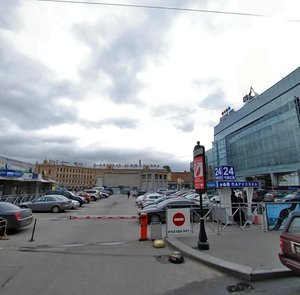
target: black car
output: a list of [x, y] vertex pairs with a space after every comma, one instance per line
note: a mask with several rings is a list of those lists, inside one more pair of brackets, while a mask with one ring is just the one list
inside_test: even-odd
[[80, 204], [81, 207], [85, 202], [85, 199], [82, 197], [78, 196], [73, 193], [69, 191], [57, 190], [51, 190], [46, 193], [46, 195], [62, 195], [68, 198], [69, 199], [78, 201]]
[[[190, 200], [183, 198], [173, 198], [166, 200], [156, 205], [150, 205], [138, 212], [139, 216], [142, 213], [147, 213], [147, 218], [148, 224], [153, 223], [159, 222], [164, 223], [166, 222], [166, 212], [168, 208], [191, 208], [191, 220], [194, 222], [199, 222], [200, 220], [200, 206], [198, 202], [197, 203], [191, 200]], [[203, 209], [203, 214], [206, 214], [208, 212], [209, 208], [205, 207]]]
[[19, 207], [15, 205], [8, 202], [0, 202], [0, 219], [2, 219], [1, 226], [3, 223], [3, 219], [7, 221], [7, 229], [10, 230], [17, 230], [31, 224], [33, 220], [32, 210], [30, 208], [22, 209]]

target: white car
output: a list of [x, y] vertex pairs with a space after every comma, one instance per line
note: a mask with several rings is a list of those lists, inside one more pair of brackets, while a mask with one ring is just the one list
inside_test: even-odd
[[217, 195], [215, 195], [211, 197], [210, 200], [212, 203], [220, 203], [220, 197]]
[[100, 199], [99, 191], [95, 189], [85, 189], [82, 191], [87, 193], [91, 196], [91, 200], [95, 201], [99, 199]]
[[72, 209], [76, 209], [80, 207], [80, 203], [79, 202], [75, 200], [71, 200], [72, 202]]
[[[208, 194], [202, 194], [202, 205], [204, 206], [208, 206], [212, 203], [211, 202], [208, 196], [206, 195]], [[198, 195], [198, 196], [193, 199], [193, 200], [197, 202], [197, 201], [200, 202], [200, 195]]]
[[147, 193], [138, 197], [135, 201], [137, 206], [141, 207], [143, 201], [146, 200], [157, 199], [161, 197], [162, 195], [158, 193], [153, 193], [153, 192], [151, 193]]

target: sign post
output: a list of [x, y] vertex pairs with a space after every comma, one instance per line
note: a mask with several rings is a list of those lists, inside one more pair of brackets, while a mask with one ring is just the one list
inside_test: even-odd
[[190, 213], [190, 209], [188, 208], [169, 208], [167, 211], [167, 234], [170, 235], [174, 235], [187, 234], [191, 233]]
[[194, 165], [194, 186], [197, 194], [198, 193], [200, 197], [200, 225], [198, 245], [198, 249], [201, 250], [207, 250], [209, 249], [209, 245], [207, 241], [207, 237], [205, 229], [205, 225], [203, 215], [203, 211], [202, 194], [205, 192], [206, 188], [206, 178], [205, 180], [206, 175], [205, 156], [205, 147], [201, 145], [199, 141], [197, 141], [197, 145], [195, 146], [193, 151]]

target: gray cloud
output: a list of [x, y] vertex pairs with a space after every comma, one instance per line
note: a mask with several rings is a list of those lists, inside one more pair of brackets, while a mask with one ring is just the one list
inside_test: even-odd
[[[167, 14], [160, 18], [162, 11], [142, 10], [134, 10], [124, 9], [124, 16], [111, 22], [111, 19], [104, 20], [93, 26], [88, 26], [84, 24], [76, 25], [73, 30], [78, 39], [85, 43], [91, 50], [90, 58], [81, 72], [83, 86], [91, 85], [92, 82], [94, 87], [103, 87], [102, 80], [106, 78], [111, 79], [112, 84], [105, 87], [106, 92], [110, 99], [116, 103], [128, 103], [143, 104], [138, 98], [138, 93], [144, 87], [138, 79], [137, 75], [145, 66], [148, 59], [154, 56], [162, 56], [166, 50], [165, 33], [171, 24], [171, 17]], [[131, 25], [122, 26], [123, 21], [131, 14], [131, 18], [136, 19], [136, 22], [132, 22]], [[112, 25], [118, 23], [117, 27]]]
[[211, 93], [204, 98], [199, 104], [199, 107], [207, 109], [217, 109], [222, 108], [222, 107], [227, 105], [228, 103], [227, 99], [224, 92], [222, 90], [218, 89], [214, 91], [216, 92]]
[[13, 30], [20, 28], [22, 25], [19, 19], [16, 18], [17, 13], [17, 9], [22, 1], [23, 0], [13, 0], [15, 1], [9, 0], [1, 0], [0, 9], [0, 28], [10, 30], [15, 29]]
[[[101, 19], [95, 25], [79, 24], [73, 27], [73, 33], [79, 41], [90, 49], [89, 57], [82, 66], [79, 74], [81, 79], [77, 85], [67, 81], [59, 81], [55, 80], [50, 70], [34, 60], [20, 53], [22, 49], [14, 49], [0, 34], [0, 131], [1, 155], [33, 163], [47, 159], [74, 162], [81, 162], [92, 165], [94, 163], [113, 163], [130, 164], [137, 163], [140, 159], [145, 163], [150, 164], [169, 165], [175, 171], [189, 168], [189, 163], [178, 160], [173, 154], [147, 148], [142, 149], [115, 147], [104, 147], [94, 145], [85, 149], [80, 149], [77, 145], [77, 137], [42, 134], [37, 131], [65, 124], [81, 124], [85, 127], [91, 126], [91, 122], [87, 120], [79, 120], [77, 110], [72, 104], [67, 108], [61, 106], [60, 99], [80, 100], [89, 92], [99, 93], [99, 101], [102, 95], [108, 97], [116, 104], [132, 104], [144, 106], [142, 102], [138, 100], [140, 90], [144, 87], [138, 79], [138, 75], [145, 67], [149, 59], [159, 62], [168, 53], [168, 30], [172, 24], [182, 12], [138, 9], [126, 9], [120, 18]], [[1, 0], [0, 9], [0, 31], [10, 30], [16, 32], [22, 29], [22, 21], [18, 9], [24, 2], [20, 0]], [[99, 128], [110, 125], [120, 128], [131, 128], [138, 125], [137, 121], [124, 115], [119, 118], [111, 118], [93, 123], [93, 127]], [[169, 105], [165, 108], [151, 110], [155, 116], [165, 118], [190, 113], [192, 109], [179, 107], [175, 105]], [[192, 131], [194, 122], [186, 116], [174, 120], [175, 127], [184, 131]], [[178, 1], [164, 1], [164, 5], [188, 7], [196, 2], [193, 1]], [[135, 20], [129, 26], [126, 17]], [[112, 85], [106, 84], [106, 77], [112, 81]]]
[[19, 53], [5, 42], [5, 40], [0, 38], [1, 45], [0, 50], [0, 99], [1, 105], [0, 112], [1, 122], [5, 121], [17, 126], [23, 130], [31, 130], [45, 128], [66, 123], [75, 122], [77, 114], [75, 107], [63, 108], [59, 101], [62, 97], [72, 97], [71, 85], [67, 82], [61, 81], [54, 81], [51, 77], [49, 70], [33, 60]]

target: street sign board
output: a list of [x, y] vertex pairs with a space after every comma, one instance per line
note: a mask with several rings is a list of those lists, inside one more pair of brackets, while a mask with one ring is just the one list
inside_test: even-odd
[[167, 231], [168, 235], [184, 234], [191, 233], [190, 211], [190, 208], [177, 208], [175, 209], [168, 209], [167, 212]]
[[203, 190], [205, 189], [204, 170], [204, 157], [202, 156], [198, 156], [194, 158], [194, 185], [195, 189], [199, 189]]
[[218, 181], [217, 183], [217, 187], [220, 188], [242, 188], [246, 187], [259, 188], [260, 183], [257, 181], [246, 181], [242, 182], [238, 181]]
[[218, 180], [235, 180], [235, 168], [234, 166], [230, 166], [226, 165], [227, 166], [218, 166], [214, 168], [215, 175], [215, 179]]

